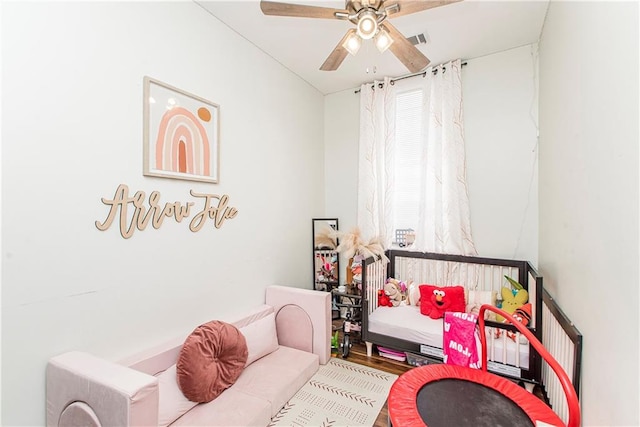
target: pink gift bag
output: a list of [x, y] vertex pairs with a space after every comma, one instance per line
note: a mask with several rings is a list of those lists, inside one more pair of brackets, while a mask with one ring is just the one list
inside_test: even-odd
[[444, 363], [478, 369], [480, 367], [478, 350], [476, 336], [476, 328], [477, 316], [469, 313], [446, 312], [443, 321], [443, 343]]

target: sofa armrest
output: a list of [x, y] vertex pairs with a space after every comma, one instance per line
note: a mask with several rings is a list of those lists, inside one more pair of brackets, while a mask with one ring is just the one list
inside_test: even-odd
[[[281, 344], [304, 350], [310, 351], [319, 356], [319, 364], [326, 364], [330, 358], [331, 323], [331, 296], [328, 292], [281, 286], [267, 286], [265, 303], [275, 309], [278, 339]], [[306, 318], [302, 321], [297, 321], [298, 314], [291, 314], [299, 311]], [[299, 343], [309, 342], [309, 346]], [[308, 328], [304, 327], [305, 322], [309, 324]]]
[[48, 362], [46, 372], [46, 384], [47, 426], [52, 427], [72, 424], [85, 425], [90, 420], [96, 420], [90, 424], [102, 426], [158, 426], [158, 407], [159, 397], [158, 380], [152, 376], [83, 352], [68, 352], [52, 358]]

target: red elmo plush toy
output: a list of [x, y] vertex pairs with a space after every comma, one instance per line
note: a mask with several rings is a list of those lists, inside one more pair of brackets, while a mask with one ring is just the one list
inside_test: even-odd
[[445, 312], [465, 312], [466, 307], [465, 303], [464, 288], [461, 286], [453, 286], [441, 287], [430, 285], [419, 285], [420, 295], [420, 308], [421, 314], [426, 315], [433, 319], [443, 318]]
[[393, 305], [388, 295], [387, 296], [383, 289], [379, 289], [377, 295], [378, 293], [378, 305], [379, 307], [383, 306], [387, 306], [392, 307]]

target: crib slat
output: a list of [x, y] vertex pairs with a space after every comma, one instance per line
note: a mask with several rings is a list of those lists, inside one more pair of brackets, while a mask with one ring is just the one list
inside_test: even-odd
[[[581, 354], [582, 336], [568, 320], [548, 293], [544, 290], [542, 307], [543, 329], [543, 342], [545, 346], [566, 372], [572, 381], [578, 393], [580, 388], [575, 386], [579, 384], [579, 362], [576, 356]], [[551, 406], [563, 421], [568, 421], [568, 406], [560, 382], [548, 366], [544, 364], [542, 372], [542, 381], [545, 387]]]

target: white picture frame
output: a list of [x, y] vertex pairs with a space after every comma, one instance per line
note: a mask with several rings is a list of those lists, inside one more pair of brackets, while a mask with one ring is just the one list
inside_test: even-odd
[[189, 93], [147, 76], [144, 76], [144, 85], [143, 176], [168, 178], [213, 183], [219, 183], [220, 165], [219, 153], [220, 117], [220, 109], [219, 105], [198, 96]]

